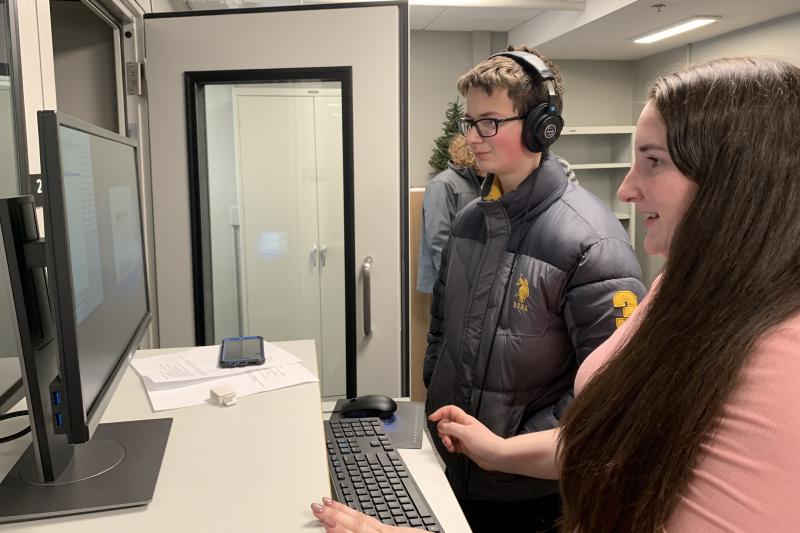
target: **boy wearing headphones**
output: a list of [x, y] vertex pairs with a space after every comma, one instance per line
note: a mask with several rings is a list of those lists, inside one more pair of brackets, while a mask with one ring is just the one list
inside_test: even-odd
[[[622, 226], [610, 209], [593, 195], [567, 179], [563, 168], [547, 148], [558, 139], [563, 123], [561, 112], [563, 85], [557, 67], [533, 50], [511, 48], [478, 64], [458, 80], [458, 90], [466, 99], [466, 114], [460, 125], [478, 165], [491, 175], [484, 181], [480, 196], [457, 215], [434, 289], [423, 379], [428, 389], [426, 413], [448, 404], [458, 405], [502, 437], [554, 428], [572, 398], [573, 381], [579, 364], [627, 318], [645, 293], [637, 260]], [[448, 453], [437, 437], [435, 425], [429, 425], [436, 445], [447, 466], [447, 476], [473, 531], [552, 531], [560, 510], [557, 482], [482, 470], [464, 455]]]

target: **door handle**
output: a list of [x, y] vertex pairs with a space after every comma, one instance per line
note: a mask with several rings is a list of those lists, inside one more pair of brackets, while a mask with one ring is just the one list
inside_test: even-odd
[[317, 266], [317, 246], [313, 245], [310, 251], [309, 256], [309, 261], [311, 265], [312, 269], [313, 268]]
[[371, 321], [371, 271], [373, 260], [371, 256], [369, 256], [362, 262], [363, 288], [363, 308], [364, 332], [365, 336], [369, 336], [372, 334]]
[[322, 268], [326, 265], [327, 247], [326, 245], [322, 245], [320, 248], [320, 254], [319, 252], [320, 258], [320, 264]]

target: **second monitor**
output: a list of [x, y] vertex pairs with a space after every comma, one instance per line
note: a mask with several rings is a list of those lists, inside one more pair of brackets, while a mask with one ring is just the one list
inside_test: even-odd
[[39, 130], [44, 183], [46, 240], [39, 239], [31, 197], [5, 199], [0, 206], [4, 250], [7, 256], [33, 439], [33, 443], [0, 485], [0, 523], [146, 504], [152, 498], [172, 419], [103, 424], [99, 422], [146, 331], [150, 318], [141, 217], [137, 143], [129, 139], [56, 112], [39, 112]]

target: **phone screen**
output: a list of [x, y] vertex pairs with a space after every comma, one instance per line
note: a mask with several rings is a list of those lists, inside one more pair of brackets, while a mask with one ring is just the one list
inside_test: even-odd
[[225, 361], [254, 360], [258, 360], [262, 359], [262, 340], [259, 338], [247, 338], [243, 339], [226, 339], [223, 341], [222, 360]]

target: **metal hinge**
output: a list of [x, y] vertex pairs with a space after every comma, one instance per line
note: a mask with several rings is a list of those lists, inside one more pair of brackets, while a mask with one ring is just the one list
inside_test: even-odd
[[126, 62], [125, 67], [125, 83], [126, 95], [131, 96], [144, 96], [143, 80], [144, 74], [144, 64], [140, 62]]

